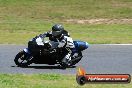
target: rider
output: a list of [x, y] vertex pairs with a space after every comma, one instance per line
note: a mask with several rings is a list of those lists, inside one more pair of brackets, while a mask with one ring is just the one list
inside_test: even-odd
[[[59, 24], [56, 24], [52, 26], [52, 31], [47, 32], [43, 34], [38, 35], [42, 38], [47, 37], [49, 37], [49, 40], [53, 41], [57, 41], [58, 38], [61, 37], [62, 33], [64, 37], [65, 36], [70, 37], [69, 33], [65, 30], [64, 31], [64, 27], [63, 26]], [[57, 32], [59, 33], [56, 33]]]
[[62, 64], [66, 66], [67, 66], [70, 64], [68, 63], [71, 59], [71, 49], [74, 48], [74, 44], [72, 39], [69, 34], [66, 30], [65, 31], [63, 26], [59, 24], [55, 24], [54, 26], [53, 24], [52, 31], [47, 32], [43, 34], [41, 34], [38, 36], [37, 37], [36, 41], [38, 45], [43, 45], [42, 41], [40, 41], [46, 37], [49, 37], [49, 40], [52, 41], [58, 42], [59, 44], [57, 48], [57, 49], [61, 49], [65, 50], [65, 54], [63, 59], [62, 60]]

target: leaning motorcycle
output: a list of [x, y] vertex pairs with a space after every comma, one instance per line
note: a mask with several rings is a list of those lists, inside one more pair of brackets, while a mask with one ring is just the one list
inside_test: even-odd
[[58, 43], [53, 41], [43, 41], [44, 43], [44, 45], [37, 45], [35, 41], [36, 40], [33, 40], [28, 42], [28, 48], [26, 48], [18, 53], [15, 57], [14, 61], [17, 66], [22, 67], [26, 67], [33, 63], [36, 64], [44, 64], [53, 65], [58, 64], [62, 67], [65, 68], [73, 66], [79, 62], [82, 58], [83, 57], [82, 55], [82, 51], [88, 48], [89, 46], [90, 45], [86, 42], [80, 41], [73, 41], [73, 42], [75, 46], [76, 47], [72, 49], [71, 60], [69, 61], [67, 66], [63, 64], [61, 63], [63, 62], [61, 62], [65, 55], [66, 49], [60, 49], [56, 48], [58, 45]]

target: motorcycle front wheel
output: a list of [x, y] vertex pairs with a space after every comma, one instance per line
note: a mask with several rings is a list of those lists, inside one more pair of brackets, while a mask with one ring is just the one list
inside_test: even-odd
[[20, 51], [22, 52], [19, 52], [16, 56], [14, 60], [15, 64], [20, 67], [26, 67], [31, 64], [31, 61], [32, 57], [27, 56], [25, 52], [24, 51]]

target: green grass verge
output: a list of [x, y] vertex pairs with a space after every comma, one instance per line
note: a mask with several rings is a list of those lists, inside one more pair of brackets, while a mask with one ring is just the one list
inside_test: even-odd
[[109, 25], [104, 23], [99, 25], [95, 24], [92, 25], [88, 24], [83, 24], [67, 23], [66, 20], [71, 19], [101, 19], [99, 18], [108, 19], [126, 19], [124, 18], [131, 19], [132, 17], [132, 1], [130, 0], [0, 0], [0, 44], [26, 44], [28, 40], [37, 35], [44, 32], [48, 31], [54, 23], [62, 23], [70, 33], [72, 35], [73, 39], [76, 39], [86, 41], [93, 44], [94, 43], [98, 44], [103, 43], [132, 43], [132, 27], [131, 23], [121, 24], [119, 21], [119, 24], [111, 24]]
[[82, 18], [80, 19], [87, 18], [132, 18], [132, 1], [130, 0], [82, 0], [84, 1], [80, 0], [0, 0], [0, 19], [7, 20], [12, 20], [17, 19], [15, 20], [26, 19], [38, 19], [42, 20], [47, 19], [51, 19], [53, 20], [58, 19], [60, 20], [67, 19]]
[[132, 86], [131, 82], [130, 84], [87, 84], [83, 86], [78, 85], [76, 81], [75, 75], [68, 75], [52, 74], [0, 74], [0, 88], [131, 88]]
[[[118, 44], [125, 43], [132, 43], [132, 25], [130, 24], [98, 24], [94, 25], [82, 24], [64, 24], [65, 28], [70, 32], [71, 36], [74, 40], [80, 40], [89, 42], [91, 44], [110, 44], [114, 43]], [[28, 40], [29, 40], [37, 35], [41, 33], [43, 33], [51, 29], [52, 23], [44, 23], [46, 22], [38, 23], [27, 23], [21, 22], [23, 23], [14, 23], [0, 24], [0, 44], [27, 44]]]

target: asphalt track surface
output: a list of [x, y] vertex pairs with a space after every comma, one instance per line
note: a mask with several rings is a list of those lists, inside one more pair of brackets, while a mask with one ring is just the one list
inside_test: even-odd
[[[120, 73], [127, 74], [132, 74], [132, 45], [98, 45], [94, 44], [96, 45], [90, 45], [90, 46], [87, 50], [83, 51], [83, 56], [82, 60], [75, 66], [80, 66], [85, 69], [87, 73], [103, 73], [101, 74], [110, 73], [116, 73], [114, 74]], [[46, 73], [69, 74], [76, 74], [77, 69], [76, 68], [76, 67], [70, 68], [64, 69], [66, 70], [59, 68], [61, 67], [55, 66], [51, 66], [43, 64], [39, 65], [33, 64], [26, 68], [17, 67], [14, 62], [14, 58], [17, 53], [27, 47], [25, 46], [27, 45], [0, 45], [0, 73], [10, 73], [14, 74], [15, 73], [24, 73], [28, 74], [41, 73]]]

